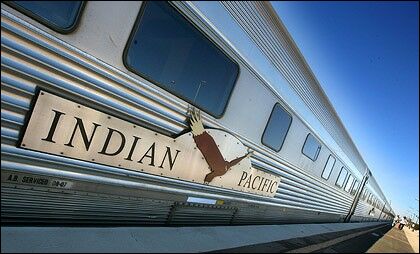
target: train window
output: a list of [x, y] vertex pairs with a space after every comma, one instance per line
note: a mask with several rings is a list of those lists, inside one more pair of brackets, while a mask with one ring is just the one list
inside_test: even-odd
[[345, 186], [344, 190], [348, 192], [349, 192], [354, 181], [354, 177], [350, 174], [350, 175]]
[[331, 155], [330, 155], [327, 161], [322, 174], [322, 177], [327, 180], [329, 178], [333, 168], [336, 161], [336, 159]]
[[302, 153], [312, 160], [315, 161], [317, 158], [319, 154], [321, 147], [320, 143], [317, 140], [313, 135], [309, 133], [305, 141], [302, 151]]
[[348, 172], [343, 166], [342, 168], [335, 184], [339, 187], [343, 187], [344, 182], [347, 176]]
[[84, 1], [7, 1], [6, 3], [16, 9], [36, 20], [46, 26], [58, 32], [63, 33], [69, 33], [75, 29], [84, 5]]
[[216, 117], [222, 116], [239, 72], [239, 66], [173, 7], [169, 3], [161, 1], [149, 1], [144, 3], [125, 49], [123, 59], [125, 66], [131, 71], [154, 83], [177, 96]]
[[356, 180], [351, 191], [351, 194], [354, 195], [355, 195], [356, 192], [359, 185], [359, 182]]
[[363, 200], [367, 201], [366, 200], [368, 191], [369, 190], [365, 189], [363, 195], [362, 199], [363, 197]]
[[276, 103], [272, 111], [264, 131], [262, 138], [262, 143], [267, 146], [278, 152], [281, 148], [284, 142], [287, 133], [291, 124], [292, 116], [278, 103]]

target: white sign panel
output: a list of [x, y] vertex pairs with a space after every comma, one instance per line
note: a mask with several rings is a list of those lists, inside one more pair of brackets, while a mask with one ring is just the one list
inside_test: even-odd
[[44, 91], [40, 91], [20, 146], [29, 149], [132, 170], [178, 179], [267, 196], [274, 196], [278, 188], [280, 177], [252, 168], [247, 149], [237, 138], [220, 130], [204, 129], [199, 114], [193, 113], [191, 120], [191, 131], [176, 138], [168, 137], [142, 127], [68, 100]]

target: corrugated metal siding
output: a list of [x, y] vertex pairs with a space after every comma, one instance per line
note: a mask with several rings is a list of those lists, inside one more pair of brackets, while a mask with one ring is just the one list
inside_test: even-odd
[[236, 207], [217, 205], [197, 204], [185, 203], [175, 203], [174, 207], [172, 208], [168, 223], [174, 225], [183, 225], [187, 224], [200, 225], [202, 224], [207, 225], [209, 224], [214, 225], [227, 225], [232, 223], [232, 220], [236, 212]]
[[57, 191], [51, 191], [32, 189], [21, 189], [5, 186], [1, 186], [1, 210], [2, 222], [20, 222], [24, 221], [37, 222], [41, 222], [47, 220], [58, 223], [90, 223], [88, 224], [102, 223], [113, 224], [111, 223], [148, 224], [166, 224], [168, 213], [173, 202], [130, 197], [103, 195], [92, 193], [74, 193]]
[[[185, 116], [186, 108], [175, 100], [167, 97], [157, 89], [108, 66], [37, 29], [2, 9], [1, 61], [2, 65], [1, 88], [1, 136], [2, 170], [64, 176], [68, 178], [76, 178], [133, 188], [147, 182], [160, 186], [162, 193], [174, 191], [185, 196], [193, 190], [197, 193], [219, 195], [244, 202], [261, 202], [262, 209], [243, 208], [232, 214], [234, 209], [183, 206], [170, 215], [172, 207], [167, 202], [159, 203], [145, 199], [124, 202], [122, 197], [88, 197], [80, 194], [68, 195], [57, 193], [53, 195], [47, 190], [18, 190], [2, 185], [2, 194], [6, 193], [4, 201], [2, 196], [2, 215], [10, 218], [33, 219], [37, 217], [46, 219], [59, 218], [77, 221], [93, 218], [97, 213], [96, 221], [107, 221], [109, 217], [124, 222], [124, 217], [119, 217], [115, 213], [127, 214], [127, 221], [162, 223], [165, 213], [171, 218], [171, 223], [180, 224], [195, 224], [206, 223], [225, 224], [238, 214], [237, 223], [246, 223], [276, 221], [288, 222], [292, 218], [308, 221], [312, 221], [322, 217], [321, 221], [336, 220], [339, 214], [345, 214], [351, 205], [352, 197], [308, 175], [269, 159], [258, 153], [253, 159], [253, 164], [262, 169], [282, 176], [279, 190], [274, 199], [269, 199], [243, 193], [138, 173], [131, 173], [111, 167], [20, 149], [16, 145], [36, 87], [46, 88], [74, 99], [94, 108], [133, 122], [156, 129], [169, 135], [178, 133], [186, 127]], [[65, 211], [57, 205], [43, 203], [39, 206], [27, 199], [32, 196], [34, 201], [59, 200]], [[156, 216], [156, 220], [147, 216], [150, 211]], [[108, 201], [110, 205], [108, 210], [104, 207]], [[285, 212], [279, 213], [279, 209], [285, 208]], [[91, 203], [99, 204], [96, 208]]]
[[[222, 4], [260, 49], [280, 72], [319, 120], [360, 172], [362, 175], [367, 166], [333, 107], [310, 69], [282, 23], [272, 12], [274, 11], [269, 3], [254, 1], [221, 1]], [[386, 200], [385, 196], [372, 175], [370, 182], [384, 202]]]
[[263, 2], [251, 1], [222, 1], [222, 3], [232, 16], [273, 64], [282, 74], [292, 87], [332, 136], [362, 174], [366, 166], [362, 158], [341, 121], [332, 106], [321, 87], [295, 46], [287, 34], [283, 25], [274, 17], [270, 14], [268, 4]]

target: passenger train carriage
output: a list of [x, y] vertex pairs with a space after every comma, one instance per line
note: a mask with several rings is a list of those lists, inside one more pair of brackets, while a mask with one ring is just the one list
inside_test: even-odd
[[393, 211], [310, 68], [269, 2], [43, 2], [6, 1], [1, 3], [1, 215], [3, 224], [28, 224], [179, 225], [228, 225], [331, 222], [392, 221]]

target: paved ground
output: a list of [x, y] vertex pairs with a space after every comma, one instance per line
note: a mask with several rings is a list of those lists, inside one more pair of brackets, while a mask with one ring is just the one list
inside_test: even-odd
[[136, 253], [143, 252], [175, 252], [179, 253], [204, 252], [222, 249], [223, 250], [248, 245], [287, 240], [283, 247], [290, 250], [335, 238], [339, 235], [343, 235], [347, 231], [357, 231], [361, 229], [382, 227], [385, 223], [371, 222], [363, 223], [333, 223], [311, 224], [263, 225], [233, 226], [220, 226], [210, 227], [206, 226], [194, 227], [86, 227], [74, 226], [70, 227], [52, 226], [10, 226], [1, 225], [1, 253], [20, 252], [41, 253], [52, 252], [56, 253], [63, 252], [93, 252], [97, 253], [110, 252], [132, 252]]
[[[390, 224], [383, 226], [373, 226], [360, 229], [347, 230], [345, 231], [292, 239], [261, 244], [257, 244], [234, 248], [215, 251], [213, 252], [222, 253], [232, 252], [237, 253], [280, 253], [284, 252], [307, 253], [311, 252], [320, 253], [411, 253], [418, 252], [418, 232], [412, 232], [408, 230], [398, 230], [396, 227], [392, 228]], [[417, 251], [415, 248], [417, 242]]]
[[414, 252], [419, 253], [419, 231], [412, 231], [409, 229], [405, 227], [403, 229], [409, 242], [411, 245], [414, 251]]
[[[390, 229], [390, 226], [383, 225], [377, 225], [366, 227], [320, 234], [316, 234], [311, 236], [290, 239], [259, 244], [256, 244], [233, 248], [213, 251], [215, 253], [276, 253], [289, 252], [300, 253], [319, 252], [320, 249], [325, 248], [339, 242], [344, 241], [358, 235], [362, 235], [366, 232], [375, 231], [379, 228], [381, 229], [385, 227]], [[365, 251], [352, 250], [349, 252], [363, 252]], [[330, 252], [335, 250], [326, 250]], [[372, 242], [371, 244], [367, 246], [372, 246]]]
[[386, 226], [377, 230], [367, 233], [343, 242], [330, 246], [330, 247], [315, 251], [318, 253], [414, 253], [413, 249], [410, 244], [404, 232], [390, 226]]

